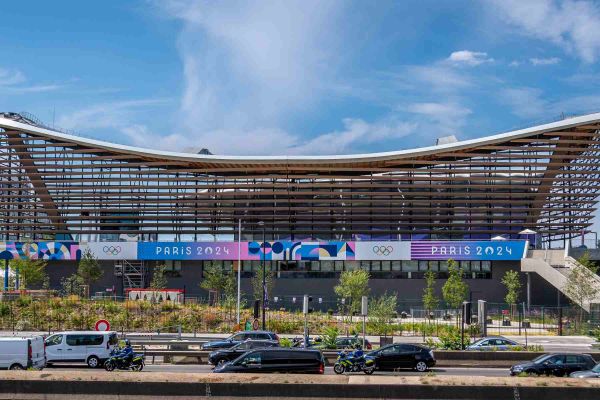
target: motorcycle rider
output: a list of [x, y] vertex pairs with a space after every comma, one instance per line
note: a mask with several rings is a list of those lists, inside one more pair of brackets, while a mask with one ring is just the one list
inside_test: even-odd
[[122, 359], [124, 364], [126, 365], [130, 363], [133, 357], [133, 350], [130, 342], [129, 339], [125, 339], [124, 344], [125, 342], [125, 347], [120, 350], [117, 354], [118, 357]]

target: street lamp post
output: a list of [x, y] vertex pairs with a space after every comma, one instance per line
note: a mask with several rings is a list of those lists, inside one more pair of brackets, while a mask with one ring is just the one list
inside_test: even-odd
[[265, 262], [266, 258], [265, 231], [265, 225], [263, 221], [259, 221], [258, 225], [262, 227], [263, 240], [262, 241], [262, 256], [261, 254], [262, 262], [262, 299], [261, 303], [262, 307], [262, 329], [265, 330], [266, 328], [266, 319], [265, 312], [266, 306], [265, 302], [266, 296], [266, 267]]

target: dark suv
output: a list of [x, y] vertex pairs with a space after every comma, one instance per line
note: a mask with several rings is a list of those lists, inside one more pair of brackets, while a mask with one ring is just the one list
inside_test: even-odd
[[248, 340], [238, 344], [228, 349], [219, 349], [210, 353], [208, 357], [208, 362], [213, 365], [218, 366], [226, 362], [232, 361], [250, 350], [261, 348], [279, 347], [279, 342], [271, 340]]
[[242, 331], [236, 333], [228, 338], [209, 342], [203, 344], [202, 347], [203, 350], [210, 350], [217, 349], [230, 348], [236, 345], [249, 339], [252, 340], [268, 340], [279, 341], [279, 337], [275, 333], [267, 331]]
[[376, 366], [377, 370], [393, 370], [403, 368], [409, 368], [414, 369], [420, 372], [425, 372], [436, 363], [432, 350], [428, 348], [412, 344], [392, 344], [368, 353], [369, 356], [375, 358]]
[[521, 373], [543, 375], [565, 376], [577, 371], [583, 371], [592, 369], [596, 363], [594, 359], [588, 354], [564, 353], [555, 353], [553, 354], [545, 354], [540, 356], [529, 362], [519, 364], [515, 365], [510, 368], [510, 374], [513, 376]]
[[319, 350], [309, 349], [273, 348], [249, 351], [232, 362], [223, 364], [212, 371], [216, 373], [277, 373], [305, 373], [324, 374], [324, 358], [322, 354]]

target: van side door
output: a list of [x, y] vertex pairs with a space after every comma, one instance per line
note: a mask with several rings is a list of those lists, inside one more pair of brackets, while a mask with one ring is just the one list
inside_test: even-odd
[[45, 340], [46, 350], [46, 354], [47, 362], [63, 361], [65, 359], [66, 351], [66, 346], [64, 342], [64, 334], [55, 334], [50, 336]]

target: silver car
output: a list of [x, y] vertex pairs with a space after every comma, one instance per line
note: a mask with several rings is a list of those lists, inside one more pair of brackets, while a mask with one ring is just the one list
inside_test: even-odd
[[600, 363], [598, 363], [590, 370], [579, 371], [571, 373], [569, 376], [575, 378], [582, 378], [586, 379], [593, 378], [600, 378]]
[[506, 350], [510, 350], [514, 346], [519, 346], [519, 343], [508, 339], [501, 336], [495, 337], [486, 337], [479, 340], [470, 345], [466, 348], [467, 350], [488, 351], [497, 350], [501, 351]]

